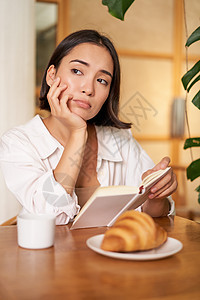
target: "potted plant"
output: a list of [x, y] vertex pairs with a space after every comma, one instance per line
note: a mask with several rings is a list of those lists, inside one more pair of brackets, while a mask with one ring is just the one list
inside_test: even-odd
[[[200, 60], [198, 60], [191, 69], [187, 71], [185, 75], [182, 77], [182, 81], [184, 88], [188, 94], [195, 83], [200, 82]], [[191, 163], [187, 168], [187, 178], [192, 181], [199, 177], [200, 177], [200, 158], [191, 162]], [[200, 25], [188, 38], [185, 46], [187, 47], [191, 46], [194, 42], [200, 41]], [[193, 147], [200, 147], [200, 137], [191, 137], [185, 140], [184, 149], [190, 148]], [[200, 108], [200, 89], [194, 97], [193, 96], [192, 102], [199, 110]], [[200, 204], [200, 185], [195, 189], [198, 193], [198, 201]]]

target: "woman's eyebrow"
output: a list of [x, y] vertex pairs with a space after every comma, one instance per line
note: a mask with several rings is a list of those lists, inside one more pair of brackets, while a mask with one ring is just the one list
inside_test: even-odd
[[111, 73], [110, 72], [103, 69], [99, 71], [110, 76], [112, 80], [113, 77]]
[[90, 65], [86, 62], [82, 60], [76, 59], [72, 60], [71, 59], [70, 63], [73, 62], [77, 62], [87, 66], [88, 66]]
[[[82, 60], [76, 59], [72, 60], [71, 59], [70, 63], [73, 62], [77, 62], [87, 66], [89, 66], [89, 63], [86, 62]], [[102, 69], [98, 71], [100, 71], [101, 72], [108, 75], [112, 78], [113, 77], [111, 73], [109, 71]]]

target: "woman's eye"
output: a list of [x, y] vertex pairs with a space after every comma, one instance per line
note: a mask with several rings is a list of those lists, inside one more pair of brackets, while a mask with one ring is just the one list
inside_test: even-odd
[[72, 73], [79, 75], [81, 75], [83, 73], [79, 70], [74, 68], [73, 70], [72, 68]]
[[107, 86], [108, 84], [109, 83], [105, 80], [100, 78], [96, 80], [102, 84]]

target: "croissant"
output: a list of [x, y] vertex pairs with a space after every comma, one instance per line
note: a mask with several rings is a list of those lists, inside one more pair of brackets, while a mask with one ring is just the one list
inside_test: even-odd
[[164, 229], [154, 222], [154, 220], [147, 214], [143, 212], [139, 212], [134, 210], [129, 210], [131, 211], [127, 211], [120, 216], [118, 218], [115, 223], [111, 228], [107, 230], [105, 234], [101, 245], [101, 249], [108, 251], [119, 252], [129, 252], [143, 250], [149, 250], [157, 247], [164, 243], [167, 239], [167, 233]]

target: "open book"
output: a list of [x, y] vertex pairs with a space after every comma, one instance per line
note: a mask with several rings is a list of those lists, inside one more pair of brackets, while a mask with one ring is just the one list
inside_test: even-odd
[[161, 169], [152, 173], [145, 177], [139, 187], [129, 186], [118, 186], [98, 187], [89, 199], [82, 208], [79, 213], [75, 218], [73, 223], [71, 229], [83, 228], [92, 227], [112, 226], [112, 225], [118, 217], [120, 215], [125, 211], [129, 209], [135, 209], [144, 203], [147, 198], [148, 193], [152, 186], [156, 183], [170, 171], [170, 167], [163, 170]]

